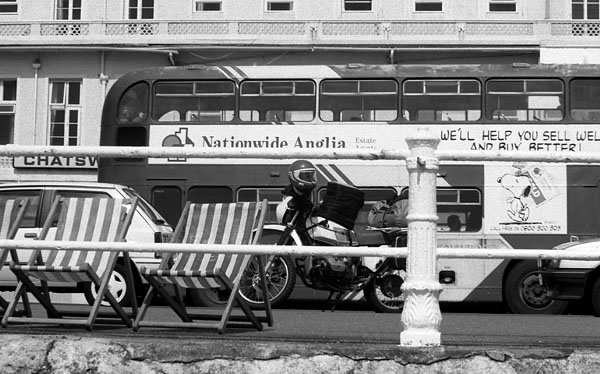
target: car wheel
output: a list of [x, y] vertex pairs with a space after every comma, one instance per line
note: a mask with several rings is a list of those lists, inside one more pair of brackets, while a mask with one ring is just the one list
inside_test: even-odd
[[[123, 307], [130, 306], [130, 296], [131, 290], [127, 288], [125, 266], [121, 264], [117, 263], [110, 277], [108, 288], [119, 304]], [[93, 305], [97, 297], [98, 288], [92, 285], [94, 284], [90, 282], [84, 285], [84, 295], [89, 305]], [[101, 304], [103, 306], [110, 306], [107, 300], [103, 300]]]
[[520, 314], [563, 314], [569, 305], [568, 301], [551, 299], [548, 295], [548, 289], [546, 285], [540, 284], [539, 277], [539, 270], [536, 261], [521, 261], [512, 268], [507, 275], [504, 282], [504, 299], [511, 313]]

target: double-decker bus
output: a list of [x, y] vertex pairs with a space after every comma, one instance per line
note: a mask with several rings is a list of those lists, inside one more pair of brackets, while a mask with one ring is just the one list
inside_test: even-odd
[[[105, 100], [102, 117], [101, 146], [196, 147], [210, 149], [312, 149], [333, 150], [353, 148], [407, 149], [405, 139], [420, 126], [426, 126], [441, 138], [438, 150], [467, 150], [585, 152], [600, 151], [600, 71], [596, 65], [355, 65], [339, 66], [192, 66], [147, 68], [124, 75], [113, 84]], [[442, 162], [437, 179], [438, 246], [484, 248], [549, 248], [577, 237], [581, 239], [598, 236], [600, 226], [600, 167], [596, 165], [562, 165], [534, 162]], [[280, 202], [290, 160], [245, 159], [103, 158], [99, 164], [99, 180], [132, 186], [149, 200], [172, 225], [176, 222], [185, 201], [204, 202], [252, 201], [266, 198], [273, 204]], [[549, 299], [544, 285], [539, 283], [536, 261], [481, 259], [440, 259], [438, 263], [439, 280], [444, 287], [439, 301], [504, 301], [512, 313], [563, 313], [567, 302]], [[314, 201], [320, 201], [327, 181], [336, 181], [360, 188], [366, 193], [366, 204], [356, 223], [356, 230], [364, 229], [370, 204], [389, 197], [408, 184], [408, 175], [401, 161], [310, 160], [318, 167], [319, 184], [314, 193]], [[460, 221], [458, 232], [450, 229], [449, 220]], [[274, 204], [270, 219], [275, 222]]]

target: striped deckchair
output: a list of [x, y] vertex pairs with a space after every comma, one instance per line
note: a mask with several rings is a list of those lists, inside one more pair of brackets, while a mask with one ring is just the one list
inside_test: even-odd
[[[14, 239], [27, 209], [29, 205], [29, 200], [26, 198], [19, 199], [7, 198], [0, 198], [0, 239]], [[12, 262], [18, 262], [17, 250], [0, 249], [0, 269], [4, 266], [10, 253]], [[23, 297], [24, 311], [25, 315], [31, 316], [31, 311], [27, 297]], [[0, 307], [7, 311], [9, 302], [0, 296]]]
[[[9, 306], [1, 323], [4, 328], [9, 322], [42, 323], [54, 322], [62, 325], [71, 324], [85, 325], [87, 329], [91, 330], [98, 317], [102, 300], [106, 299], [116, 313], [105, 314], [101, 317], [118, 317], [130, 328], [132, 324], [131, 319], [108, 290], [108, 283], [118, 257], [118, 252], [102, 251], [65, 250], [57, 248], [49, 251], [46, 260], [41, 259], [42, 250], [34, 250], [26, 265], [11, 263], [10, 268], [16, 275], [19, 281], [16, 292], [16, 296], [29, 292], [37, 299], [46, 310], [49, 318], [35, 318], [13, 317], [14, 300]], [[64, 241], [120, 242], [124, 240], [137, 204], [137, 199], [85, 198], [56, 198], [39, 236], [39, 240]], [[84, 313], [74, 311], [58, 311], [51, 302], [47, 282], [69, 282], [73, 283], [92, 282], [98, 289], [97, 297], [92, 308]], [[128, 287], [132, 287], [131, 266], [125, 266], [129, 283]], [[41, 280], [42, 292], [33, 284], [32, 277]], [[133, 314], [137, 312], [134, 292], [132, 298]], [[128, 254], [124, 253], [125, 264], [129, 263]], [[85, 319], [64, 318], [85, 316]]]
[[[261, 280], [256, 283], [262, 285], [262, 293], [267, 294], [265, 275], [262, 256], [256, 256], [239, 254], [199, 253], [188, 253], [166, 254], [159, 267], [155, 269], [140, 268], [141, 273], [151, 285], [138, 314], [133, 327], [136, 332], [142, 326], [185, 327], [216, 327], [219, 333], [223, 333], [225, 326], [242, 321], [262, 331], [262, 321], [272, 325], [272, 317], [269, 298], [264, 298], [266, 317], [257, 317], [239, 292], [240, 282], [242, 275], [253, 258], [258, 262]], [[257, 243], [261, 235], [267, 209], [267, 200], [260, 202], [201, 204], [187, 203], [171, 239], [171, 243], [204, 244], [224, 244], [247, 245]], [[190, 313], [185, 306], [178, 288], [191, 289], [224, 289], [230, 291], [229, 297], [222, 315]], [[182, 322], [142, 321], [156, 293], [160, 294], [180, 318]], [[245, 315], [233, 316], [232, 310], [235, 302]], [[175, 285], [175, 296], [165, 290], [165, 285]]]

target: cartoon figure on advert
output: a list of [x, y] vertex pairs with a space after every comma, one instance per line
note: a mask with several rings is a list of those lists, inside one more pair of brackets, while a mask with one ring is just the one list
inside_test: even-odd
[[526, 199], [529, 197], [532, 188], [530, 180], [528, 177], [522, 174], [520, 168], [513, 174], [507, 173], [497, 179], [497, 182], [510, 193], [510, 195], [507, 200], [509, 209], [507, 211], [509, 218], [516, 222], [524, 222], [528, 220], [530, 212]]

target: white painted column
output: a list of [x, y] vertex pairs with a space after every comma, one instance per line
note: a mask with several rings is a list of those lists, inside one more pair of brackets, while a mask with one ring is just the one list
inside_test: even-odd
[[440, 327], [442, 318], [439, 306], [439, 295], [442, 287], [436, 277], [437, 256], [436, 251], [437, 246], [436, 239], [437, 223], [436, 200], [436, 180], [439, 162], [435, 152], [440, 140], [432, 134], [425, 128], [418, 128], [416, 133], [406, 139], [411, 152], [405, 163], [409, 173], [409, 209], [407, 218], [408, 224], [408, 242], [407, 277], [402, 289], [405, 295], [405, 304], [401, 318], [403, 329], [400, 336], [401, 346], [420, 347], [441, 345], [441, 336]]

